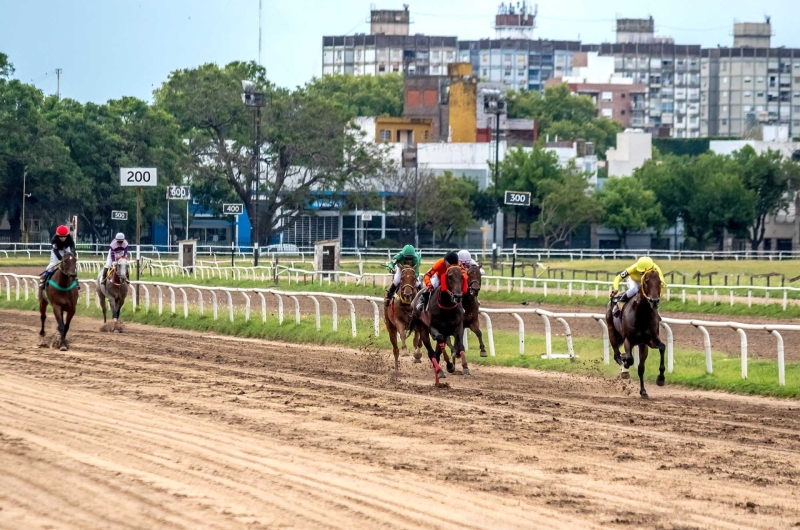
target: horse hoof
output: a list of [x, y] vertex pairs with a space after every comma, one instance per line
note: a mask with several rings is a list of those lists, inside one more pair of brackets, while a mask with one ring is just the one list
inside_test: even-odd
[[641, 393], [640, 391], [640, 395], [642, 399], [649, 399], [649, 396], [646, 391], [642, 391]]
[[466, 376], [471, 375], [470, 372], [469, 368], [465, 367], [463, 367], [462, 370], [462, 375]]
[[440, 369], [439, 369], [438, 373], [438, 377], [441, 379], [445, 378], [447, 377], [444, 371]]
[[421, 358], [417, 358], [415, 357], [413, 361], [413, 363], [418, 364], [422, 363], [421, 362]]
[[447, 362], [446, 365], [447, 372], [452, 374], [453, 373], [455, 372], [455, 367], [454, 363], [450, 362]]
[[630, 378], [630, 374], [627, 372], [623, 372], [620, 374], [620, 378], [624, 380], [629, 380]]
[[485, 350], [481, 350], [480, 353], [480, 357], [487, 357], [488, 355], [486, 351]]
[[68, 349], [66, 345], [62, 345], [60, 348], [60, 351], [68, 351]]
[[665, 380], [664, 376], [659, 375], [656, 380], [657, 386], [664, 386], [665, 384]]

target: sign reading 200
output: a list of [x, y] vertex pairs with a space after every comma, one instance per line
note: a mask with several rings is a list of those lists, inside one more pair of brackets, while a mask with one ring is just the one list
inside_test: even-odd
[[120, 186], [157, 186], [157, 168], [120, 168]]

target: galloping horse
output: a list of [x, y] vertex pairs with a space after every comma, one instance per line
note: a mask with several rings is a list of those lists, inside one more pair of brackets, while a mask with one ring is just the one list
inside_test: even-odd
[[[663, 386], [665, 382], [664, 374], [665, 370], [664, 360], [665, 346], [659, 337], [660, 317], [657, 310], [660, 301], [661, 281], [657, 271], [648, 271], [643, 275], [639, 292], [625, 304], [623, 308], [618, 329], [615, 325], [612, 313], [614, 301], [609, 304], [606, 315], [606, 321], [609, 333], [609, 339], [614, 351], [614, 359], [623, 369], [621, 377], [629, 379], [628, 370], [634, 363], [632, 352], [633, 346], [639, 346], [640, 356], [638, 370], [640, 385], [640, 395], [643, 399], [648, 397], [643, 380], [649, 347], [656, 348], [660, 351], [659, 375], [656, 382], [658, 386]], [[624, 346], [625, 356], [621, 356], [619, 348], [621, 342]]]
[[40, 337], [45, 335], [46, 310], [49, 303], [52, 307], [60, 335], [59, 347], [61, 351], [67, 351], [66, 335], [69, 329], [70, 323], [75, 313], [79, 295], [77, 279], [77, 259], [72, 253], [66, 253], [51, 277], [42, 287], [39, 291], [39, 297], [41, 324]]
[[[446, 377], [439, 364], [443, 353], [448, 360], [445, 350], [445, 338], [451, 335], [454, 339], [456, 356], [462, 357], [462, 375], [469, 375], [469, 371], [463, 345], [464, 323], [463, 325], [464, 311], [461, 305], [463, 274], [460, 265], [453, 265], [447, 268], [444, 282], [431, 294], [427, 309], [423, 308], [421, 312], [414, 310], [412, 327], [421, 333], [422, 341], [426, 348], [434, 370], [436, 385], [441, 377]], [[432, 347], [430, 339], [432, 335], [438, 345], [435, 352]], [[448, 366], [453, 364], [448, 361]]]
[[124, 258], [119, 258], [110, 272], [106, 282], [103, 282], [103, 278], [99, 277], [97, 281], [97, 291], [101, 308], [103, 312], [104, 324], [107, 320], [106, 301], [107, 298], [112, 313], [113, 325], [112, 331], [118, 333], [122, 331], [119, 325], [119, 318], [121, 309], [125, 302], [128, 292], [128, 261]]
[[[417, 280], [413, 268], [408, 266], [402, 266], [400, 284], [395, 295], [384, 310], [384, 320], [389, 337], [392, 344], [395, 361], [395, 370], [399, 370], [399, 351], [397, 341], [397, 336], [399, 333], [403, 351], [407, 352], [406, 340], [411, 329], [412, 313], [413, 308], [411, 304], [417, 292], [416, 284]], [[413, 342], [415, 349], [415, 361], [419, 363], [421, 343], [420, 334], [416, 330]]]

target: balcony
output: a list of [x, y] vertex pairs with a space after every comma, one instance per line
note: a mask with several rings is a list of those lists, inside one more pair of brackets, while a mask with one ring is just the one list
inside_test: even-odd
[[637, 101], [635, 100], [631, 102], [630, 108], [635, 111], [638, 110], [645, 110], [646, 106], [644, 102], [645, 101]]

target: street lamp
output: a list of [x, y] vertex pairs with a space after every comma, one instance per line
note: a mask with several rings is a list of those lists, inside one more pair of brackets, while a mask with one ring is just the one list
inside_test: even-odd
[[506, 101], [504, 92], [497, 89], [485, 89], [481, 91], [484, 103], [484, 110], [486, 114], [493, 114], [495, 117], [495, 153], [494, 178], [494, 191], [493, 195], [495, 210], [495, 221], [493, 224], [493, 266], [497, 265], [498, 250], [497, 245], [498, 206], [499, 202], [498, 195], [499, 153], [500, 121], [500, 115], [506, 113]]
[[27, 171], [23, 171], [23, 194], [22, 201], [21, 224], [21, 232], [23, 243], [27, 244], [28, 242], [27, 231], [25, 227], [25, 213], [26, 199], [30, 197], [33, 194], [26, 193], [26, 183]]
[[248, 107], [254, 108], [255, 147], [253, 156], [255, 177], [255, 188], [256, 192], [255, 199], [255, 225], [254, 229], [255, 237], [251, 237], [254, 247], [254, 266], [258, 266], [259, 255], [260, 221], [260, 154], [261, 132], [261, 109], [265, 104], [265, 93], [257, 91], [256, 85], [253, 81], [241, 80], [243, 92], [241, 96], [244, 104]]

